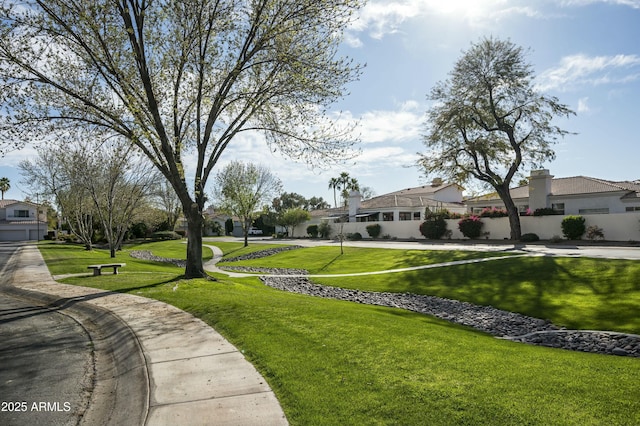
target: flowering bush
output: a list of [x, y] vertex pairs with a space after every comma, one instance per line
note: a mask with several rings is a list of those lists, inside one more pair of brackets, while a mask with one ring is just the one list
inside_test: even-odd
[[478, 238], [481, 234], [483, 223], [478, 216], [473, 215], [468, 217], [464, 218], [458, 222], [458, 227], [459, 229], [465, 237], [472, 239]]
[[479, 216], [482, 217], [495, 218], [508, 216], [506, 209], [497, 209], [494, 207], [490, 208], [486, 207], [488, 208], [483, 209]]

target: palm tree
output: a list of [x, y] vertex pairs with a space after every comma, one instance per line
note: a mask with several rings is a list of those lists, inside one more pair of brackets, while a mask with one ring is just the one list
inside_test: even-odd
[[358, 180], [349, 176], [348, 172], [342, 172], [339, 178], [337, 178], [339, 182], [339, 187], [340, 187], [343, 200], [343, 204], [346, 206], [350, 191], [355, 191], [359, 190], [359, 185]]
[[0, 190], [2, 194], [2, 200], [4, 200], [4, 194], [11, 188], [10, 181], [7, 177], [3, 177], [1, 178], [0, 179]]
[[333, 189], [334, 201], [334, 205], [337, 209], [336, 190], [340, 185], [340, 183], [339, 178], [331, 178], [329, 182], [329, 189]]
[[349, 191], [355, 190], [359, 190], [359, 185], [358, 180], [349, 176], [348, 172], [342, 172], [339, 177], [331, 178], [329, 182], [329, 189], [333, 189], [334, 193], [334, 204], [337, 208], [336, 189], [340, 191], [343, 201], [343, 205], [347, 206], [346, 205], [349, 194]]

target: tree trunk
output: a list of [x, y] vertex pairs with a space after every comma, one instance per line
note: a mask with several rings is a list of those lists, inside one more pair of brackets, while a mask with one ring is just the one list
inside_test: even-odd
[[203, 220], [201, 212], [196, 203], [192, 203], [190, 210], [185, 209], [185, 214], [187, 221], [187, 257], [185, 271], [185, 279], [204, 278], [211, 278], [204, 272], [202, 257], [202, 228]]
[[496, 188], [497, 191], [504, 204], [508, 215], [510, 227], [510, 239], [514, 241], [518, 241], [521, 236], [521, 229], [520, 218], [518, 210], [510, 195], [509, 189], [507, 186], [506, 190], [503, 188]]

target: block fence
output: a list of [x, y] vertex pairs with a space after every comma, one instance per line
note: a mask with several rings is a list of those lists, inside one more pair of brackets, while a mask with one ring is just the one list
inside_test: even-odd
[[[640, 241], [640, 213], [632, 213], [582, 215], [585, 219], [585, 225], [590, 226], [594, 225], [602, 228], [606, 241]], [[412, 220], [408, 221], [351, 222], [343, 223], [343, 233], [346, 234], [359, 232], [364, 238], [368, 238], [366, 226], [377, 223], [381, 225], [381, 236], [387, 235], [393, 238], [404, 239], [424, 239], [419, 230], [422, 221]], [[562, 237], [561, 222], [565, 216], [559, 215], [555, 216], [520, 216], [522, 234], [529, 233], [536, 233], [542, 240], [547, 240], [557, 236]], [[483, 224], [482, 233], [489, 233], [487, 237], [494, 240], [509, 239], [510, 233], [508, 217], [501, 218], [481, 218]], [[452, 239], [464, 239], [458, 228], [459, 219], [447, 219], [447, 229], [452, 231]], [[294, 236], [307, 236], [306, 229], [310, 222], [296, 227]], [[340, 223], [330, 223], [331, 229], [331, 237], [334, 238], [340, 231]]]

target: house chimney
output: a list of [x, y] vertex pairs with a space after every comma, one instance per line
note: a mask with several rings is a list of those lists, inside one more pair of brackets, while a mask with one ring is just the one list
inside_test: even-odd
[[356, 215], [360, 207], [362, 197], [358, 190], [354, 190], [349, 193], [349, 200], [348, 204], [349, 210], [349, 222], [356, 222]]
[[546, 208], [550, 207], [549, 202], [549, 196], [551, 193], [552, 176], [548, 169], [542, 169], [540, 170], [532, 170], [529, 180], [529, 208], [533, 211], [540, 208]]
[[443, 183], [442, 179], [438, 177], [437, 177], [433, 179], [431, 185], [433, 187], [438, 187], [442, 185]]

